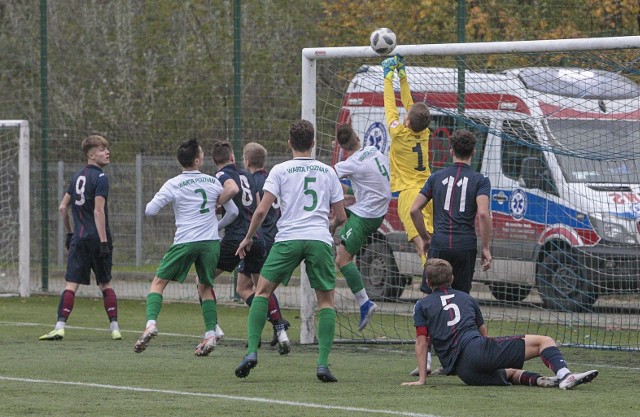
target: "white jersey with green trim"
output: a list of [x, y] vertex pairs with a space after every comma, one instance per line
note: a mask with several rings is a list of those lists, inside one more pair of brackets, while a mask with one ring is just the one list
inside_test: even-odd
[[224, 189], [217, 178], [197, 171], [185, 171], [179, 175], [168, 180], [155, 195], [153, 199], [146, 205], [145, 215], [156, 215], [161, 208], [172, 202], [174, 211], [176, 230], [173, 244], [177, 244], [209, 240], [220, 240], [218, 229], [218, 220], [216, 216], [216, 207], [218, 198]]
[[351, 186], [354, 192], [356, 203], [347, 208], [353, 213], [362, 218], [379, 218], [386, 215], [391, 195], [388, 158], [373, 146], [368, 146], [355, 152], [345, 160], [335, 164], [334, 168], [340, 178], [348, 178], [351, 182]]
[[263, 189], [276, 196], [280, 202], [281, 216], [277, 223], [278, 232], [275, 237], [275, 242], [294, 240], [315, 240], [322, 241], [330, 245], [334, 242], [329, 230], [329, 213], [331, 204], [344, 200], [341, 184], [335, 171], [327, 165], [314, 159], [308, 158], [295, 158], [283, 163], [275, 165], [271, 170], [265, 182]]

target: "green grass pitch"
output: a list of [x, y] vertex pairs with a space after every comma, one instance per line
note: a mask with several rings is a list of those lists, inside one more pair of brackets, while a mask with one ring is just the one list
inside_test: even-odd
[[[565, 356], [572, 370], [598, 369], [601, 373], [595, 381], [570, 391], [522, 387], [467, 387], [456, 377], [431, 377], [423, 387], [401, 387], [400, 383], [411, 379], [407, 373], [416, 366], [412, 345], [335, 345], [330, 357], [331, 369], [339, 380], [336, 384], [320, 383], [315, 376], [317, 346], [302, 346], [297, 343], [299, 331], [297, 312], [288, 310], [286, 317], [294, 324], [289, 333], [294, 343], [291, 355], [281, 356], [267, 342], [271, 337], [271, 327], [266, 326], [258, 365], [245, 380], [236, 378], [233, 371], [245, 353], [246, 322], [248, 310], [246, 306], [219, 306], [220, 323], [227, 337], [208, 358], [195, 357], [193, 351], [202, 331], [202, 318], [197, 303], [165, 303], [158, 319], [159, 335], [142, 354], [133, 353], [133, 346], [145, 324], [144, 300], [119, 300], [119, 319], [124, 340], [111, 341], [101, 299], [78, 298], [67, 327], [65, 339], [57, 342], [38, 341], [38, 337], [52, 329], [55, 319], [58, 296], [33, 296], [27, 299], [0, 298], [0, 416], [214, 416], [385, 416], [462, 416], [469, 417], [529, 415], [538, 416], [640, 416], [640, 353], [563, 348]], [[527, 369], [550, 375], [539, 359], [527, 362]]]

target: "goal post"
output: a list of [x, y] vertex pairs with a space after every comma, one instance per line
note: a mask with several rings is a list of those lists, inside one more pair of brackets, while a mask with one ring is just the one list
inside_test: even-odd
[[[29, 297], [31, 292], [30, 283], [30, 180], [30, 142], [29, 125], [27, 120], [0, 120], [0, 133], [2, 140], [0, 156], [2, 166], [1, 181], [2, 191], [0, 197], [3, 201], [1, 219], [3, 230], [2, 246], [0, 250], [2, 257], [0, 261], [1, 277], [2, 286], [0, 288], [1, 292], [18, 292], [21, 297]], [[11, 201], [16, 199], [17, 194], [17, 205]]]
[[[637, 349], [640, 302], [640, 73], [636, 68], [640, 57], [640, 36], [620, 37], [447, 44], [398, 45], [393, 52], [405, 56], [413, 100], [426, 102], [432, 112], [429, 160], [432, 172], [450, 163], [447, 139], [451, 132], [464, 126], [479, 137], [472, 166], [492, 180], [491, 209], [494, 227], [492, 246], [495, 266], [485, 274], [476, 266], [472, 295], [481, 301], [485, 318], [495, 322], [490, 334], [507, 334], [525, 331], [548, 334], [565, 344]], [[315, 157], [331, 165], [341, 158], [333, 143], [337, 124], [351, 123], [365, 145], [374, 145], [388, 152], [389, 141], [382, 102], [383, 77], [380, 62], [384, 59], [367, 45], [302, 49], [301, 116], [316, 127]], [[357, 332], [358, 307], [348, 289], [339, 284], [336, 290], [337, 327], [336, 340], [348, 342], [411, 342], [415, 336], [411, 315], [413, 304], [424, 295], [418, 290], [421, 265], [407, 242], [393, 202], [382, 226], [356, 258], [366, 289], [382, 310], [362, 333]], [[300, 284], [301, 344], [315, 342], [315, 296], [310, 286]], [[397, 76], [394, 83], [401, 119], [404, 115], [399, 96]], [[302, 283], [309, 281], [302, 268]]]

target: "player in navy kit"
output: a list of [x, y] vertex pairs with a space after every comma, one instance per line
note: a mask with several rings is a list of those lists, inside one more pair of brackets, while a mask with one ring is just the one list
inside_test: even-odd
[[[513, 384], [546, 387], [557, 387], [566, 390], [591, 381], [599, 374], [597, 370], [573, 374], [568, 368], [563, 356], [551, 337], [539, 335], [521, 335], [493, 338], [487, 337], [487, 330], [477, 301], [465, 292], [450, 288], [454, 278], [451, 265], [444, 259], [429, 258], [425, 267], [428, 284], [433, 292], [415, 304], [414, 311], [414, 322], [416, 329], [416, 340], [415, 351], [419, 366], [419, 380], [405, 383], [401, 385], [424, 385], [428, 376], [426, 354], [431, 343], [447, 375], [457, 375], [466, 385], [508, 385]], [[539, 356], [549, 369], [554, 372], [555, 377], [544, 377], [539, 374], [521, 369], [525, 361]]]
[[[61, 340], [65, 334], [65, 324], [74, 306], [75, 296], [79, 285], [89, 285], [91, 270], [95, 275], [97, 284], [103, 295], [104, 307], [110, 322], [111, 339], [117, 340], [121, 339], [117, 318], [117, 297], [111, 285], [112, 253], [112, 239], [109, 227], [107, 202], [109, 191], [109, 180], [102, 168], [110, 163], [110, 154], [107, 140], [100, 135], [91, 135], [82, 140], [82, 149], [87, 159], [87, 165], [74, 175], [59, 207], [67, 233], [66, 245], [68, 250], [67, 268], [65, 276], [66, 284], [58, 306], [58, 319], [54, 330], [40, 337], [39, 340]], [[69, 207], [73, 216], [73, 233], [69, 216]]]
[[[213, 147], [212, 158], [219, 170], [216, 175], [222, 184], [231, 180], [236, 182], [240, 190], [233, 199], [239, 210], [239, 215], [232, 223], [226, 226], [224, 236], [221, 242], [220, 255], [216, 272], [216, 277], [224, 271], [231, 272], [240, 264], [241, 258], [236, 254], [239, 244], [244, 238], [250, 225], [252, 216], [259, 201], [259, 190], [256, 185], [253, 175], [243, 169], [239, 169], [236, 165], [232, 147], [228, 141], [216, 141]], [[259, 274], [268, 254], [262, 230], [258, 230], [251, 247], [244, 258], [243, 273], [248, 275]], [[278, 345], [280, 354], [284, 355], [290, 353], [290, 343], [286, 331], [279, 335]]]
[[[263, 187], [269, 173], [264, 169], [267, 154], [266, 148], [258, 143], [250, 142], [245, 145], [243, 151], [243, 163], [246, 169], [253, 177], [260, 199], [264, 194]], [[268, 301], [267, 319], [273, 325], [273, 337], [271, 341], [271, 346], [279, 345], [279, 353], [284, 354], [289, 353], [290, 346], [287, 331], [290, 325], [282, 316], [278, 300], [273, 292]], [[254, 287], [259, 277], [258, 273], [250, 273], [246, 271], [245, 262], [243, 259], [238, 267], [238, 277], [236, 291], [249, 307], [255, 295]], [[270, 208], [260, 228], [261, 233], [265, 242], [267, 256], [273, 244], [277, 230], [277, 222], [280, 216], [279, 202], [277, 200]]]
[[[492, 259], [490, 251], [490, 242], [492, 226], [489, 208], [489, 197], [491, 186], [489, 179], [470, 168], [470, 162], [475, 150], [476, 136], [468, 130], [457, 130], [449, 139], [453, 164], [432, 174], [416, 198], [410, 211], [414, 223], [424, 243], [424, 249], [429, 258], [437, 258], [446, 259], [453, 267], [454, 282], [452, 288], [470, 293], [477, 252], [477, 240], [475, 222], [477, 216], [482, 247], [482, 267], [484, 271], [490, 268]], [[429, 234], [424, 225], [422, 209], [433, 199], [434, 225], [433, 237]], [[430, 292], [423, 273], [421, 291], [426, 293]]]

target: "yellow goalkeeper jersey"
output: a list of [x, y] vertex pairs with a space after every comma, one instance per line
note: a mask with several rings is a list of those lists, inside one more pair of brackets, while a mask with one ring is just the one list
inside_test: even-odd
[[[396, 193], [407, 189], [422, 188], [430, 175], [428, 147], [430, 132], [428, 128], [417, 134], [407, 127], [400, 121], [392, 80], [384, 78], [384, 103], [386, 119], [391, 139], [390, 152], [391, 190]], [[400, 79], [401, 101], [407, 113], [414, 104], [406, 77]]]

